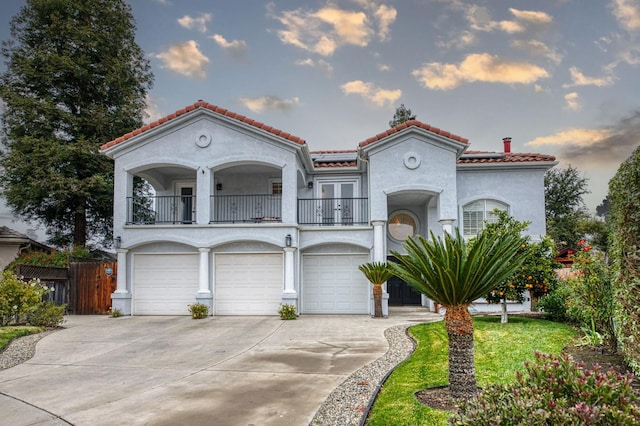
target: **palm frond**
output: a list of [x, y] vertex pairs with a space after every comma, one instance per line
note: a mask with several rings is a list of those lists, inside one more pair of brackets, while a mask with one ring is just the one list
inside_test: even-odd
[[383, 262], [371, 262], [359, 265], [359, 269], [372, 284], [383, 284], [393, 276], [393, 272], [389, 267], [389, 265]]
[[455, 235], [445, 234], [444, 238], [437, 237], [431, 232], [429, 241], [421, 236], [411, 238], [405, 242], [406, 255], [391, 251], [399, 262], [389, 265], [394, 274], [431, 299], [445, 306], [452, 306], [471, 303], [475, 300], [485, 296], [496, 284], [509, 277], [521, 264], [524, 258], [518, 257], [518, 250], [526, 238], [515, 235], [499, 235], [482, 232], [472, 241], [466, 242], [457, 229]]

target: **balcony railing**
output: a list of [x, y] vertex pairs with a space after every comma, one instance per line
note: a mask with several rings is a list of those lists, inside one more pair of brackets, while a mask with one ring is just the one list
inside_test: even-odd
[[150, 197], [127, 197], [127, 224], [190, 224], [195, 222], [196, 204], [196, 196], [152, 196]]
[[313, 199], [298, 199], [298, 224], [305, 225], [317, 225], [332, 226], [347, 225], [368, 224], [369, 219], [368, 208], [368, 198], [315, 198]]
[[217, 195], [211, 196], [211, 209], [212, 215], [210, 223], [278, 223], [282, 221], [282, 198], [280, 194], [273, 195], [269, 194], [257, 194], [253, 195]]

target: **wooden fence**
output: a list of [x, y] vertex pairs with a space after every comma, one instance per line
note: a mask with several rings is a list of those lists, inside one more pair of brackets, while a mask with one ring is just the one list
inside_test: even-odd
[[117, 263], [113, 262], [103, 263], [71, 263], [70, 268], [59, 268], [28, 265], [18, 265], [16, 273], [27, 280], [35, 278], [54, 289], [48, 296], [48, 300], [53, 301], [57, 304], [66, 304], [68, 312], [72, 314], [107, 314], [111, 306], [111, 295], [116, 289], [116, 281], [114, 277], [106, 275], [106, 271], [109, 267], [114, 273], [117, 269]]

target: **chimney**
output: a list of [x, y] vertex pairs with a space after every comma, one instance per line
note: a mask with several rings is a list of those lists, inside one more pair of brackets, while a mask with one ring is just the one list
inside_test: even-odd
[[510, 153], [511, 151], [511, 137], [507, 137], [503, 138], [504, 149], [503, 152], [506, 153]]

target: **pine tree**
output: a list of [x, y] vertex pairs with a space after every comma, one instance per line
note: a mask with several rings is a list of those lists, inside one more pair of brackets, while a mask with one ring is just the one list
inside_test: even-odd
[[414, 120], [416, 119], [416, 115], [414, 115], [410, 109], [406, 108], [404, 104], [401, 104], [396, 110], [392, 121], [389, 121], [389, 126], [392, 128], [397, 126], [407, 121]]
[[22, 219], [39, 221], [47, 225], [50, 243], [84, 246], [88, 239], [110, 238], [112, 222], [113, 178], [112, 161], [99, 153], [99, 146], [141, 125], [147, 91], [152, 86], [153, 78], [148, 61], [134, 39], [135, 25], [130, 6], [122, 0], [27, 0], [26, 4], [12, 20], [10, 26], [11, 38], [2, 43], [2, 55], [6, 59], [7, 69], [0, 77], [0, 97], [4, 103], [2, 140], [4, 148], [0, 162], [4, 172], [0, 179], [3, 193], [14, 214]]

